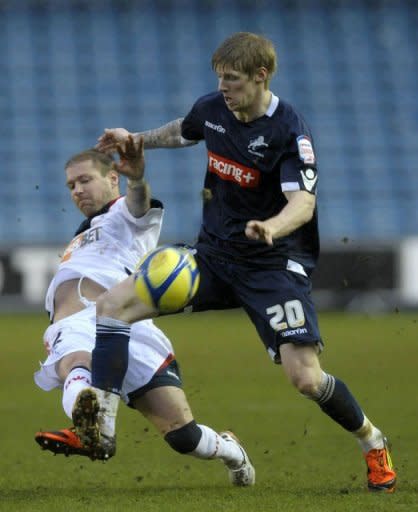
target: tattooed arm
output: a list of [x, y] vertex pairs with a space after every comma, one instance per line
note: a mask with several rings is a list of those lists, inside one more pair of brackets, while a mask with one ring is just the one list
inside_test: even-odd
[[178, 118], [158, 128], [142, 132], [132, 133], [123, 128], [105, 129], [104, 133], [99, 138], [96, 147], [99, 150], [107, 153], [115, 151], [118, 144], [123, 146], [131, 135], [136, 145], [141, 137], [143, 137], [145, 149], [166, 148], [178, 148], [197, 144], [197, 141], [188, 141], [181, 136], [181, 125], [184, 118]]
[[178, 118], [156, 129], [140, 132], [133, 135], [137, 138], [143, 135], [145, 149], [162, 148], [175, 148], [197, 144], [197, 141], [188, 141], [181, 136], [181, 125], [184, 118]]

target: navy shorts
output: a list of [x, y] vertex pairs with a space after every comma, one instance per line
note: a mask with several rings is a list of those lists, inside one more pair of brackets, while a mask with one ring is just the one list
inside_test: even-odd
[[262, 268], [208, 254], [203, 246], [197, 245], [195, 257], [200, 271], [200, 285], [197, 293], [190, 303], [193, 311], [203, 311], [213, 309], [225, 309], [241, 307], [246, 311], [271, 357], [275, 362], [280, 363], [279, 345], [286, 343], [317, 345], [322, 351], [323, 345], [320, 335], [317, 318], [311, 295], [311, 280], [307, 276], [284, 269]]

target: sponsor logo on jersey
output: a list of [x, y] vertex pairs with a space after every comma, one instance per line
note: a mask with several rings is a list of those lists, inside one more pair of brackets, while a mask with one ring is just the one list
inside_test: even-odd
[[225, 128], [221, 125], [219, 124], [217, 125], [207, 120], [205, 122], [205, 126], [213, 130], [223, 134], [226, 132]]
[[264, 157], [264, 154], [259, 151], [263, 150], [268, 147], [268, 145], [265, 141], [263, 135], [259, 136], [254, 139], [250, 140], [250, 142], [248, 145], [248, 149], [249, 153], [253, 154], [260, 157]]
[[299, 156], [302, 161], [306, 164], [315, 164], [315, 157], [311, 141], [306, 135], [302, 135], [297, 137], [297, 141]]
[[318, 177], [316, 172], [314, 169], [308, 168], [309, 169], [300, 170], [305, 189], [310, 192], [312, 192], [317, 182]]
[[225, 158], [209, 151], [208, 152], [208, 171], [217, 175], [222, 179], [228, 181], [232, 181], [244, 188], [253, 188], [258, 185], [260, 177], [260, 172], [256, 169], [250, 168], [231, 160]]
[[86, 245], [94, 242], [100, 239], [100, 227], [95, 227], [97, 228], [92, 228], [80, 234], [74, 238], [66, 248], [62, 257], [61, 262], [64, 262], [70, 259], [73, 252], [78, 249]]

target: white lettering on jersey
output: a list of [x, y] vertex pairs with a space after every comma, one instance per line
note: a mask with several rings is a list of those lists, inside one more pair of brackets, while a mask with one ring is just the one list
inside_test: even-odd
[[315, 157], [311, 141], [306, 135], [302, 135], [297, 137], [297, 141], [299, 156], [302, 161], [306, 164], [315, 164]]
[[205, 122], [205, 126], [211, 129], [223, 134], [227, 132], [226, 131], [225, 128], [221, 125], [220, 124], [216, 125], [207, 120]]
[[244, 166], [241, 164], [225, 158], [209, 151], [208, 152], [208, 171], [217, 175], [222, 179], [228, 181], [232, 181], [245, 188], [252, 188], [257, 186], [259, 182], [260, 174], [258, 170]]
[[309, 168], [308, 169], [302, 170], [300, 171], [305, 188], [307, 191], [312, 192], [316, 184], [318, 177], [316, 173], [313, 169]]
[[73, 239], [70, 243], [65, 250], [61, 260], [63, 262], [69, 260], [74, 250], [78, 249], [86, 245], [100, 240], [100, 227], [95, 227], [97, 228], [92, 228], [80, 234]]

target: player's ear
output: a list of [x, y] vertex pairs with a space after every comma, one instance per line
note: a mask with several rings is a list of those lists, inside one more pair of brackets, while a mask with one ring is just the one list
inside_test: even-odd
[[265, 67], [262, 67], [258, 68], [254, 76], [255, 82], [258, 83], [265, 82], [268, 78], [268, 72], [266, 68]]
[[110, 172], [110, 178], [112, 185], [118, 186], [119, 184], [119, 174], [116, 168], [116, 164], [114, 162], [112, 165], [112, 168]]

